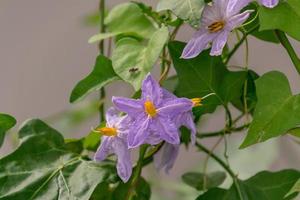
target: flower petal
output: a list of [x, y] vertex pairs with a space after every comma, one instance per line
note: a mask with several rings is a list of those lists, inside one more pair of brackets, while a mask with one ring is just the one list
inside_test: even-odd
[[280, 0], [260, 0], [261, 4], [262, 4], [266, 7], [271, 8], [273, 8], [278, 5], [279, 1]]
[[188, 128], [189, 130], [190, 128], [191, 134], [191, 140], [192, 144], [194, 144], [196, 139], [196, 126], [193, 119], [193, 115], [191, 111], [190, 112], [186, 112], [178, 116], [176, 120], [175, 119], [175, 123], [179, 129], [182, 126], [184, 126]]
[[229, 0], [227, 5], [226, 14], [227, 17], [230, 17], [239, 13], [240, 13], [241, 10], [248, 5], [251, 1], [252, 0]]
[[169, 171], [173, 166], [178, 156], [180, 145], [175, 145], [167, 143], [165, 143], [161, 149], [154, 155], [154, 163], [157, 170], [160, 170], [164, 168], [166, 173], [169, 173]]
[[94, 160], [97, 161], [103, 161], [111, 152], [111, 147], [112, 149], [111, 143], [112, 145], [112, 140], [113, 138], [105, 136], [103, 136], [102, 139], [101, 143], [96, 152], [94, 156]]
[[163, 88], [162, 87], [163, 99], [164, 100], [169, 100], [177, 98], [174, 94]]
[[149, 127], [151, 119], [144, 115], [139, 115], [135, 120], [132, 125], [128, 134], [128, 144], [129, 148], [134, 148], [141, 145], [142, 144], [144, 144], [150, 133]]
[[155, 104], [156, 105], [158, 105], [160, 102], [162, 98], [162, 91], [160, 86], [158, 82], [154, 79], [150, 73], [149, 73], [143, 82], [141, 90], [142, 90], [142, 99], [145, 100], [149, 100]]
[[209, 43], [210, 42], [215, 38], [216, 34], [210, 33], [204, 28], [201, 28], [200, 30], [196, 32], [192, 38], [185, 47], [182, 53], [181, 58], [188, 59], [193, 58], [200, 54], [204, 49], [206, 49]]
[[226, 10], [218, 7], [223, 5], [223, 4], [221, 5], [217, 4], [220, 2], [216, 2], [218, 3], [215, 3], [211, 6], [210, 5], [206, 5], [203, 10], [201, 18], [201, 27], [205, 28], [215, 22], [218, 21], [223, 18], [222, 11]]
[[226, 31], [221, 31], [223, 32], [220, 32], [213, 42], [212, 45], [212, 47], [210, 53], [211, 56], [216, 56], [221, 55], [224, 47], [227, 41], [228, 37], [228, 36], [230, 32]]
[[117, 171], [119, 176], [122, 180], [123, 182], [127, 182], [129, 179], [132, 173], [132, 166], [130, 152], [127, 145], [126, 141], [120, 138], [116, 138], [113, 143], [113, 147], [114, 151], [117, 156]]
[[121, 111], [126, 113], [132, 116], [136, 116], [137, 114], [142, 112], [143, 111], [143, 107], [140, 100], [136, 100], [122, 97], [112, 97], [112, 101], [116, 108]]
[[186, 112], [192, 109], [193, 105], [192, 101], [190, 99], [184, 98], [174, 98], [176, 99], [171, 99], [167, 101], [165, 101], [163, 105], [157, 110], [160, 115], [167, 115], [174, 116], [179, 114], [180, 113]]
[[242, 13], [235, 15], [230, 18], [229, 19], [225, 27], [226, 30], [229, 31], [233, 30], [234, 28], [238, 27], [244, 23], [249, 17], [251, 12], [253, 12], [253, 10], [247, 10]]
[[110, 107], [107, 111], [105, 116], [106, 118], [106, 122], [108, 126], [108, 127], [112, 127], [120, 121], [120, 118], [118, 110], [113, 107]]
[[160, 136], [161, 139], [169, 143], [174, 144], [178, 144], [180, 143], [179, 132], [178, 128], [175, 125], [170, 119], [171, 118], [163, 117], [157, 117], [154, 121], [155, 121], [157, 129], [156, 130]]

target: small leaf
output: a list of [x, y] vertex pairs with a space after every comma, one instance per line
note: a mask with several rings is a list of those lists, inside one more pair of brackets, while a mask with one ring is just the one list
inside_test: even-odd
[[168, 39], [169, 33], [167, 27], [163, 27], [156, 32], [155, 32], [146, 46], [143, 43], [131, 38], [124, 38], [118, 41], [115, 49], [112, 56], [113, 67], [116, 73], [125, 81], [129, 83], [134, 87], [136, 91], [140, 89], [142, 81], [146, 75], [150, 72], [157, 60], [162, 50]]
[[241, 147], [242, 148], [261, 142], [265, 141], [271, 138], [279, 136], [285, 134], [289, 130], [295, 127], [300, 124], [300, 95], [293, 96], [290, 88], [288, 80], [285, 75], [280, 72], [274, 71], [265, 74], [256, 81], [256, 85], [257, 97], [258, 100], [251, 125], [250, 125], [248, 133]]
[[274, 8], [270, 9], [263, 6], [259, 8], [260, 30], [271, 30], [278, 29], [285, 32], [291, 36], [292, 37], [300, 41], [300, 12], [298, 8], [300, 8], [300, 1], [296, 0], [288, 0], [286, 1], [280, 1], [280, 3]]
[[0, 148], [2, 145], [4, 140], [5, 134], [6, 132], [14, 126], [15, 126], [16, 122], [16, 121], [12, 116], [2, 113], [0, 113]]
[[189, 173], [185, 173], [182, 177], [182, 180], [188, 185], [200, 191], [212, 188], [221, 185], [226, 178], [226, 174], [223, 172], [214, 172], [207, 174], [200, 173], [194, 172], [187, 172]]
[[117, 80], [119, 80], [119, 78], [113, 70], [111, 61], [107, 58], [105, 56], [99, 55], [96, 60], [96, 62], [93, 71], [85, 78], [78, 83], [72, 91], [70, 98], [70, 102], [72, 103], [79, 100], [83, 98], [90, 93], [94, 91], [99, 90], [106, 85], [111, 82]]
[[203, 9], [205, 5], [205, 1], [203, 0], [160, 0], [157, 6], [157, 11], [169, 10], [173, 12], [177, 17], [185, 21], [186, 21], [193, 26], [196, 27], [200, 24], [200, 20]]

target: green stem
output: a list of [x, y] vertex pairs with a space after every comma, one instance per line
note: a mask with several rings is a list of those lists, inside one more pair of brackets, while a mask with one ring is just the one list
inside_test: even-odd
[[135, 166], [134, 170], [130, 184], [128, 191], [128, 192], [125, 199], [128, 200], [132, 199], [133, 195], [135, 194], [134, 190], [137, 185], [140, 178], [143, 166], [144, 157], [146, 153], [148, 146], [149, 145], [144, 145], [140, 147], [140, 149], [139, 158], [136, 167]]
[[197, 134], [197, 138], [201, 138], [200, 139], [204, 138], [208, 138], [212, 137], [221, 136], [225, 134], [230, 134], [234, 132], [238, 132], [243, 130], [249, 127], [249, 124], [245, 124], [245, 125], [235, 128], [231, 128], [231, 129], [226, 128], [216, 132], [209, 133], [205, 133]]
[[[104, 33], [105, 31], [104, 19], [105, 17], [105, 0], [100, 0], [99, 6], [100, 24], [100, 33]], [[104, 103], [99, 106], [99, 119], [100, 123], [104, 121], [105, 117], [104, 116]], [[101, 40], [99, 43], [99, 50], [100, 54], [104, 55], [104, 40]], [[100, 101], [104, 99], [105, 97], [105, 89], [106, 88], [102, 87], [99, 93], [99, 97]]]
[[243, 200], [243, 198], [239, 183], [238, 182], [237, 178], [235, 174], [227, 164], [216, 155], [213, 153], [208, 149], [204, 146], [197, 142], [196, 141], [196, 146], [201, 150], [207, 154], [208, 154], [217, 162], [225, 169], [232, 178], [237, 192], [240, 200]]
[[300, 74], [300, 60], [292, 46], [284, 32], [283, 32], [279, 30], [275, 30], [275, 33], [280, 42], [284, 48], [285, 48], [289, 55], [295, 67], [299, 74]]

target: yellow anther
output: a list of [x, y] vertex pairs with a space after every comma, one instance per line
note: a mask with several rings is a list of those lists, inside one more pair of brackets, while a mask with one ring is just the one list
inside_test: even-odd
[[98, 128], [95, 130], [99, 132], [103, 135], [108, 136], [116, 136], [117, 134], [117, 129], [115, 128], [107, 127], [103, 127], [102, 128]]
[[208, 29], [210, 33], [214, 33], [219, 31], [223, 29], [225, 25], [225, 22], [223, 21], [218, 21], [216, 22], [215, 22], [208, 26]]
[[193, 102], [193, 106], [196, 107], [201, 106], [202, 105], [201, 101], [202, 103], [202, 98], [192, 98], [191, 101]]
[[154, 105], [151, 101], [147, 100], [146, 102], [145, 100], [144, 106], [145, 112], [151, 117], [155, 117], [157, 113], [156, 109]]

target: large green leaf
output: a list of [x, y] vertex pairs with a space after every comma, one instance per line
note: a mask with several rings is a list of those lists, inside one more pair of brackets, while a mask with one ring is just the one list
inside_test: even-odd
[[99, 55], [96, 60], [96, 62], [93, 71], [85, 78], [78, 83], [72, 91], [70, 98], [70, 102], [74, 102], [83, 98], [88, 94], [92, 92], [100, 89], [106, 85], [107, 84], [115, 80], [118, 80], [119, 78], [113, 70], [111, 61], [103, 55]]
[[103, 39], [121, 34], [130, 34], [134, 35], [138, 37], [146, 38], [150, 38], [156, 30], [156, 28], [153, 24], [143, 13], [139, 6], [134, 3], [124, 3], [118, 5], [111, 10], [108, 15], [105, 19], [105, 24], [109, 32], [110, 33], [106, 33], [98, 34], [90, 38], [89, 42], [94, 42], [99, 41]]
[[[244, 181], [238, 181], [241, 191], [244, 200], [289, 200], [295, 198], [295, 193], [285, 198], [285, 196], [290, 190], [300, 177], [300, 172], [295, 170], [284, 170], [277, 172], [272, 172], [264, 171], [260, 172], [254, 176]], [[234, 184], [227, 190], [214, 188], [199, 196], [196, 200], [240, 200], [235, 189]], [[215, 192], [219, 196], [213, 196]]]
[[204, 190], [219, 186], [220, 185], [221, 185], [226, 178], [226, 174], [223, 172], [214, 172], [207, 174], [200, 173], [194, 172], [187, 172], [189, 173], [185, 173], [182, 177], [182, 180], [187, 184], [192, 187], [198, 190]]
[[300, 21], [300, 1], [296, 0], [288, 0], [286, 1], [281, 1], [278, 6], [272, 9], [267, 8], [262, 6], [259, 8], [260, 30], [268, 30], [277, 29], [281, 30], [285, 32], [295, 39], [300, 40], [300, 25], [299, 27]]
[[147, 73], [149, 73], [158, 59], [161, 52], [168, 39], [169, 33], [167, 27], [163, 27], [156, 32], [155, 32], [149, 41], [146, 45], [139, 41], [131, 38], [124, 38], [118, 41], [118, 42], [112, 56], [113, 67], [116, 73], [125, 81], [130, 83], [136, 90], [140, 89], [142, 80], [143, 80]]
[[262, 142], [271, 138], [285, 134], [289, 130], [295, 127], [300, 124], [300, 95], [293, 96], [290, 88], [288, 80], [285, 75], [280, 72], [273, 71], [263, 75], [263, 76], [256, 81], [256, 85], [257, 97], [258, 100], [251, 125], [250, 125], [248, 133], [241, 147], [242, 148], [252, 145], [256, 143]]
[[0, 113], [0, 148], [2, 145], [4, 140], [5, 134], [8, 130], [12, 128], [16, 123], [16, 121], [12, 116], [2, 113]]
[[160, 0], [157, 6], [157, 11], [170, 10], [179, 18], [189, 23], [193, 26], [197, 26], [200, 24], [200, 20], [203, 9], [205, 5], [205, 1], [203, 0]]
[[25, 200], [41, 199], [45, 200], [68, 199], [73, 199], [88, 200], [96, 187], [99, 183], [103, 182], [114, 175], [111, 166], [107, 164], [99, 164], [89, 161], [84, 160], [81, 156], [70, 152], [65, 147], [64, 140], [60, 133], [48, 126], [43, 122], [39, 120], [31, 120], [25, 124], [19, 133], [21, 143], [15, 151], [0, 160], [0, 200]]
[[170, 53], [179, 79], [179, 83], [175, 93], [180, 96], [184, 96], [190, 98], [198, 97], [202, 97], [211, 93], [215, 93], [215, 95], [209, 97], [203, 102], [203, 106], [196, 109], [197, 114], [212, 112], [215, 110], [218, 105], [225, 105], [229, 102], [240, 97], [242, 93], [242, 88], [246, 78], [247, 74], [245, 71], [240, 71], [236, 72], [228, 71], [225, 67], [220, 57], [213, 57], [209, 56], [209, 51], [205, 51], [195, 58], [191, 59], [184, 59], [180, 58], [183, 49], [186, 43], [176, 42], [171, 42], [169, 46]]

